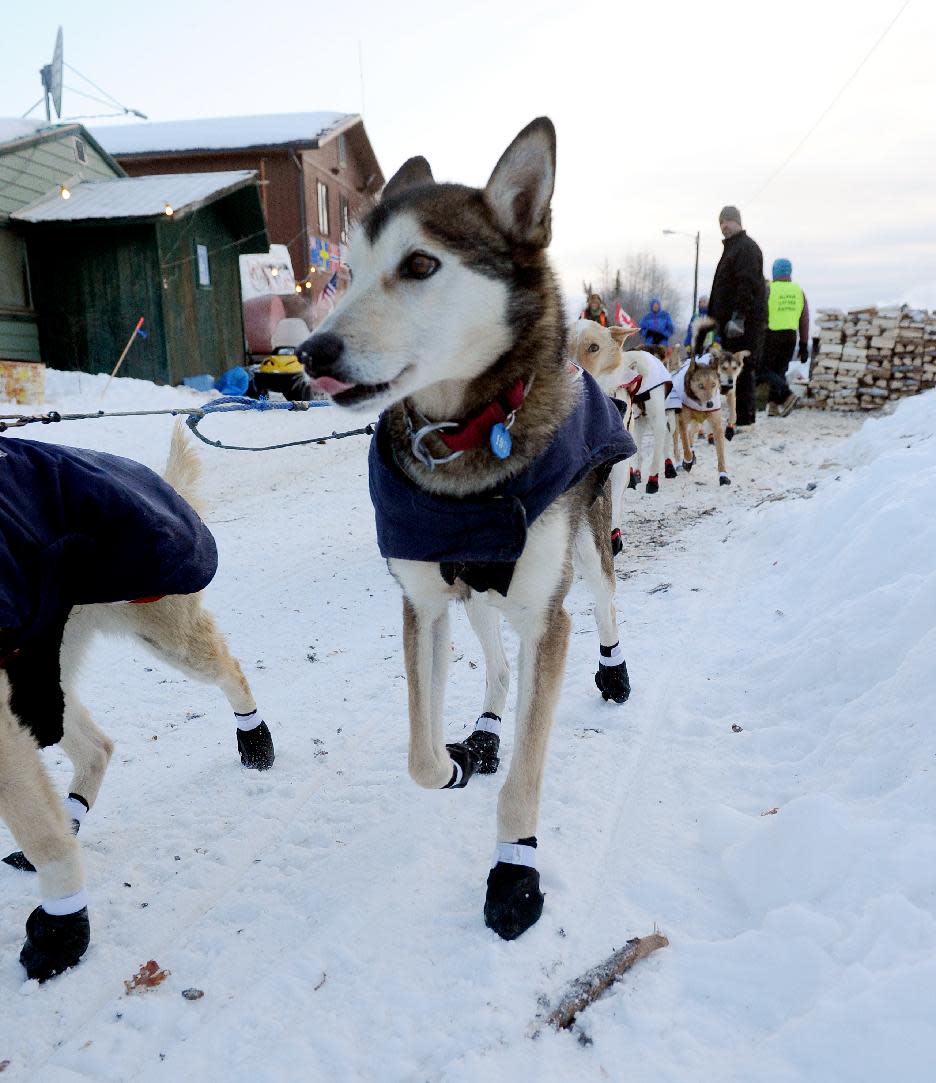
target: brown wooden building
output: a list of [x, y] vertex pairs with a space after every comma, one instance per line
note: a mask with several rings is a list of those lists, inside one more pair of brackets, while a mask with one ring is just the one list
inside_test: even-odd
[[385, 182], [360, 116], [334, 113], [296, 113], [105, 126], [93, 130], [97, 139], [130, 175], [239, 170], [255, 170], [259, 177], [262, 203], [271, 242], [288, 245], [297, 283], [310, 283], [307, 295], [314, 301], [336, 269], [344, 278], [344, 250], [350, 223], [369, 207]]

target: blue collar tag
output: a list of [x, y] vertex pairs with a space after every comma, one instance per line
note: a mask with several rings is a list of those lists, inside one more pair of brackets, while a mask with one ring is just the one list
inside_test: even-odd
[[502, 460], [506, 459], [511, 454], [512, 448], [512, 438], [508, 429], [503, 423], [497, 423], [492, 428], [490, 432], [489, 440], [491, 448], [495, 456]]

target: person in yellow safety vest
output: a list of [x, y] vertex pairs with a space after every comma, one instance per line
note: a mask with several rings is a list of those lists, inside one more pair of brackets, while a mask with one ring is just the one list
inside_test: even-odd
[[786, 382], [786, 371], [793, 356], [798, 336], [799, 342], [799, 361], [808, 363], [809, 315], [807, 299], [801, 286], [791, 281], [792, 265], [790, 259], [778, 258], [773, 263], [768, 296], [768, 328], [766, 332], [762, 375], [769, 387], [768, 413], [778, 416], [787, 416], [796, 403], [797, 397]]

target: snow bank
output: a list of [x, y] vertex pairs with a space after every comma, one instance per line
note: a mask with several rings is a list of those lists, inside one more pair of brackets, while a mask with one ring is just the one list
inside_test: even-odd
[[[500, 778], [480, 778], [458, 793], [426, 793], [408, 781], [399, 594], [375, 548], [363, 439], [254, 456], [203, 449], [204, 485], [222, 565], [206, 596], [243, 664], [277, 742], [277, 766], [259, 780], [237, 766], [231, 720], [216, 690], [195, 685], [133, 644], [100, 643], [89, 662], [81, 693], [119, 749], [82, 836], [92, 897], [94, 944], [79, 968], [41, 988], [23, 982], [16, 956], [36, 887], [22, 875], [0, 871], [0, 1060], [10, 1059], [9, 1078], [190, 1079], [571, 1080], [928, 1083], [936, 1057], [936, 797], [933, 719], [936, 714], [936, 394], [928, 393], [865, 425], [852, 439], [821, 447], [845, 421], [804, 411], [739, 435], [731, 448], [733, 486], [720, 492], [707, 465], [633, 504], [617, 602], [635, 692], [623, 708], [603, 703], [593, 687], [596, 647], [590, 597], [578, 582], [568, 600], [575, 630], [545, 778], [540, 835], [545, 915], [519, 942], [503, 944], [482, 926], [481, 909]], [[530, 1036], [539, 998], [554, 1001], [567, 981], [657, 922], [671, 941], [585, 1014], [576, 1034]], [[26, 433], [133, 455], [154, 466], [164, 461], [172, 419], [108, 419]], [[462, 616], [455, 618], [446, 738], [459, 739], [479, 709], [481, 653]], [[212, 418], [210, 434], [249, 445], [361, 424], [326, 408], [305, 416]], [[110, 409], [199, 404], [200, 394], [116, 379], [104, 403]], [[48, 406], [61, 410], [97, 408], [103, 378], [50, 373]], [[167, 984], [139, 999], [122, 996], [122, 981], [150, 957], [173, 972]], [[68, 772], [51, 753], [57, 785], [67, 788]], [[206, 995], [191, 1005], [179, 993], [192, 984]], [[512, 746], [512, 715], [505, 720], [504, 757]]]

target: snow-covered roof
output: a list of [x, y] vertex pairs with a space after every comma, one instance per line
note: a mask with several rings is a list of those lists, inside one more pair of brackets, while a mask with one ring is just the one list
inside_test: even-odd
[[43, 129], [47, 128], [51, 129], [55, 126], [44, 120], [16, 117], [0, 117], [0, 145], [31, 137]]
[[210, 118], [94, 127], [91, 131], [111, 155], [183, 152], [203, 150], [230, 150], [287, 145], [315, 147], [361, 119], [359, 115], [330, 112], [310, 112], [247, 116]]
[[176, 215], [183, 214], [207, 201], [235, 190], [251, 182], [257, 176], [253, 170], [183, 174], [168, 174], [85, 182], [77, 184], [70, 189], [70, 198], [64, 200], [58, 190], [33, 204], [17, 211], [11, 216], [14, 220], [37, 223], [136, 218], [147, 218], [165, 214], [167, 203]]

